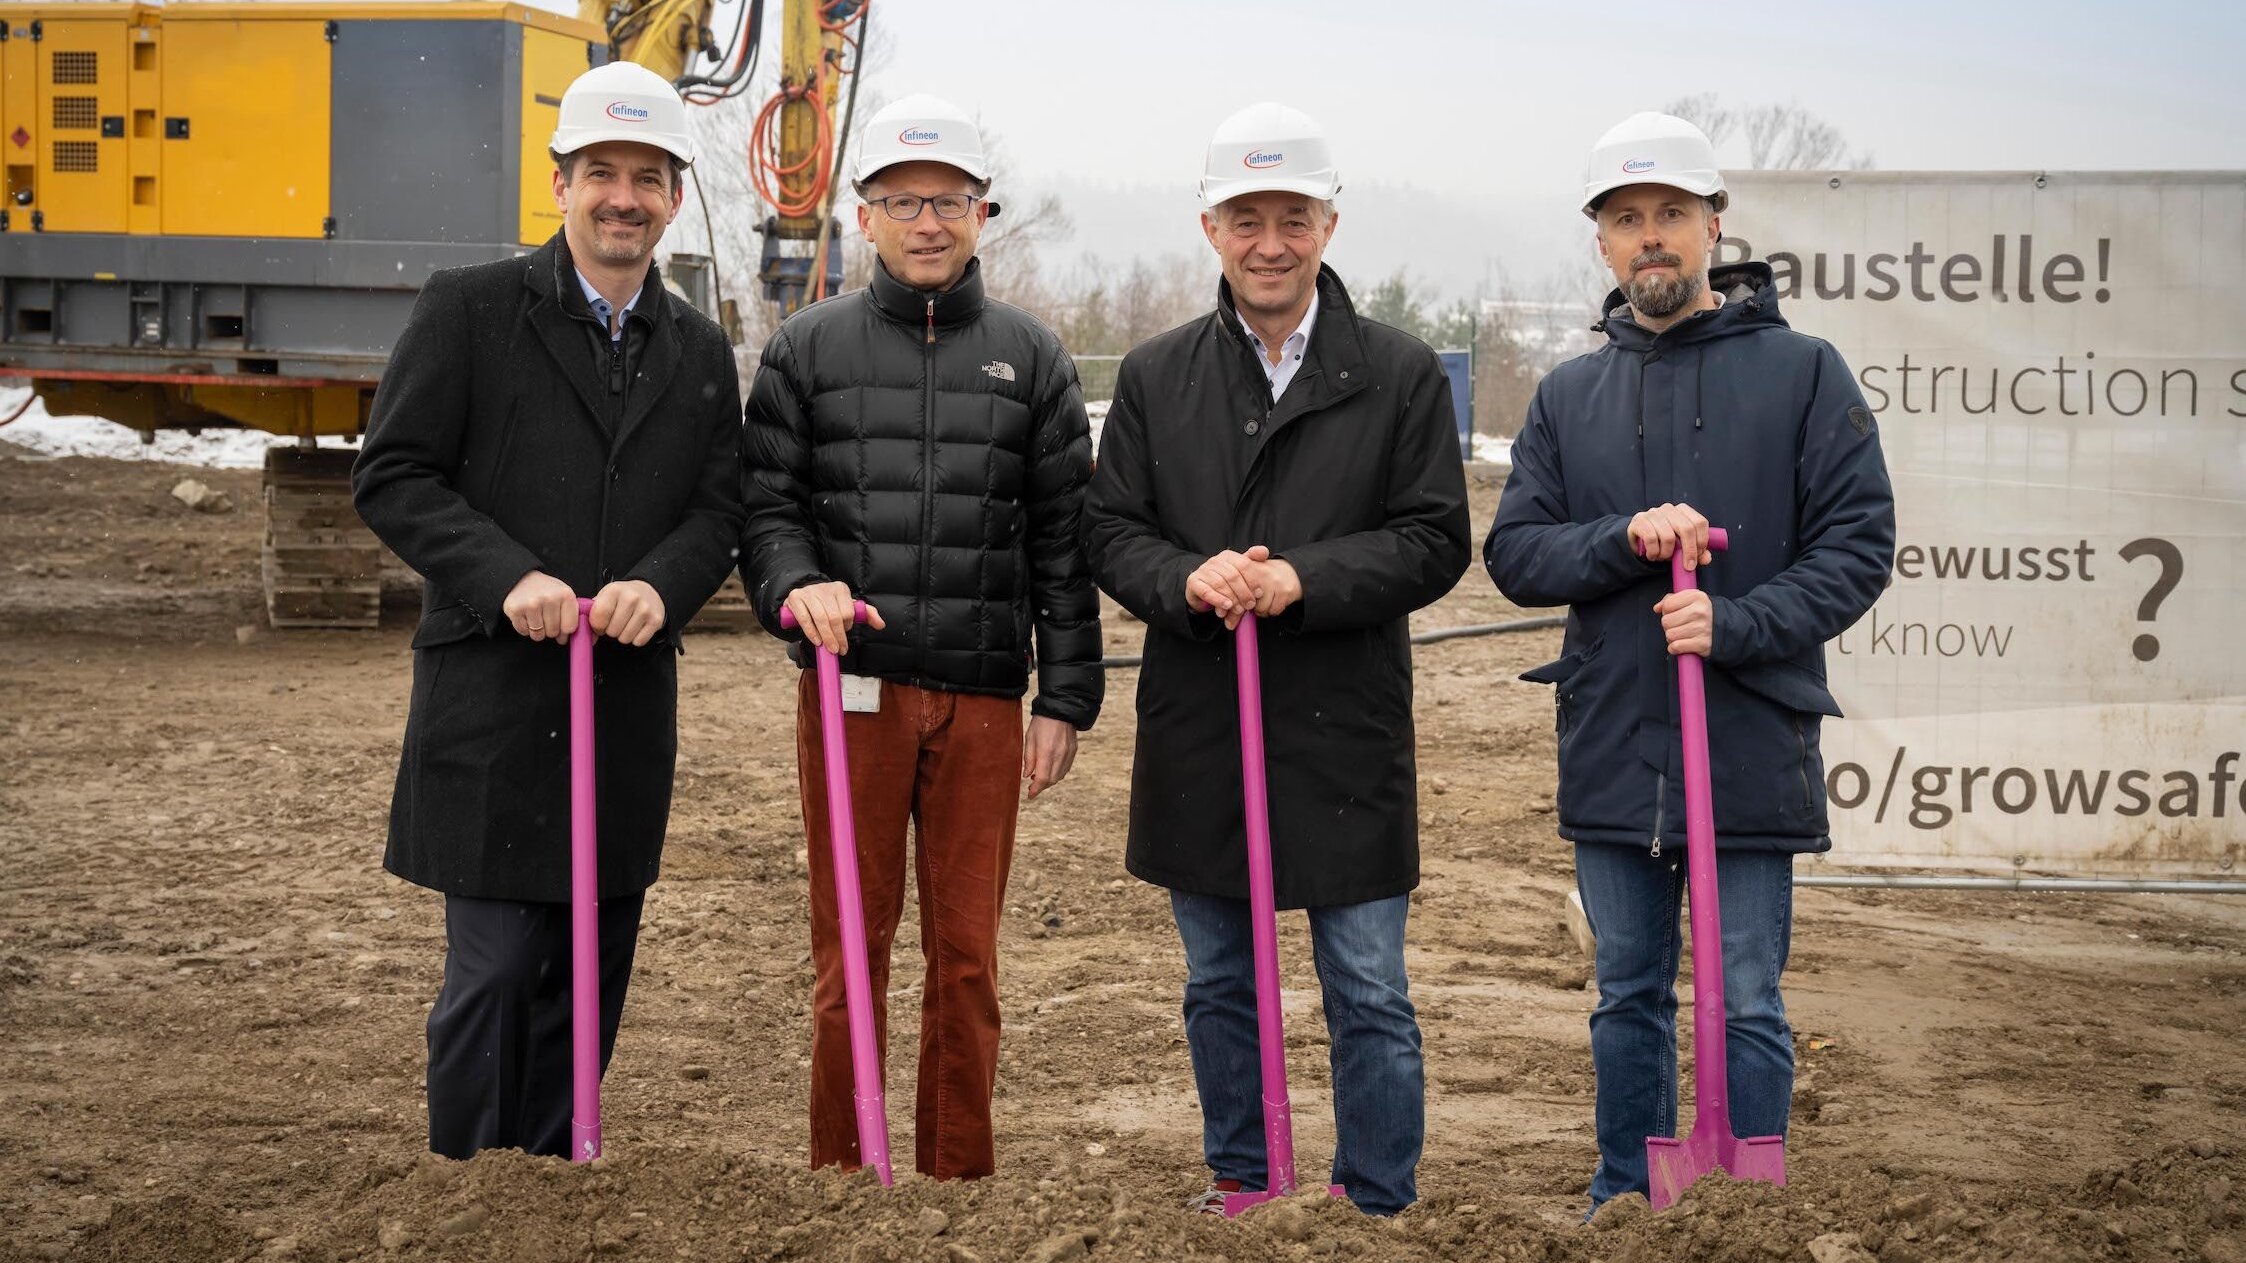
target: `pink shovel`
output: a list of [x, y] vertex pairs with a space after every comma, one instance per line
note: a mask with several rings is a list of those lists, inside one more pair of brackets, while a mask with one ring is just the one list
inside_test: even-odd
[[[1229, 1218], [1263, 1202], [1292, 1195], [1296, 1190], [1290, 1099], [1287, 1084], [1268, 803], [1256, 615], [1243, 614], [1235, 633], [1250, 909], [1267, 1157], [1266, 1189], [1225, 1193], [1222, 1212]], [[1345, 1196], [1341, 1184], [1327, 1185], [1330, 1195]]]
[[[1656, 1136], [1646, 1138], [1652, 1207], [1658, 1210], [1673, 1204], [1694, 1182], [1714, 1169], [1726, 1170], [1733, 1178], [1785, 1185], [1783, 1136], [1736, 1138], [1729, 1114], [1722, 943], [1703, 660], [1698, 654], [1676, 655], [1681, 717], [1694, 1004], [1695, 1116], [1691, 1133], [1683, 1139]], [[1682, 549], [1671, 556], [1674, 591], [1696, 590], [1697, 580]], [[1724, 528], [1709, 528], [1708, 550], [1726, 550], [1729, 541]]]
[[[864, 922], [842, 706], [839, 658], [831, 650], [816, 650], [831, 851], [844, 962], [846, 998], [852, 1053], [856, 1118], [862, 1164], [875, 1168], [884, 1187], [893, 1185], [881, 1068], [873, 1015], [867, 943]], [[792, 629], [798, 624], [791, 609], [779, 612], [782, 627]], [[863, 624], [867, 614], [862, 600], [854, 605], [854, 622]]]
[[593, 725], [593, 646], [598, 637], [589, 628], [590, 599], [578, 598], [579, 624], [568, 645], [570, 668], [572, 1058], [573, 1100], [570, 1160], [586, 1163], [601, 1157], [597, 829]]

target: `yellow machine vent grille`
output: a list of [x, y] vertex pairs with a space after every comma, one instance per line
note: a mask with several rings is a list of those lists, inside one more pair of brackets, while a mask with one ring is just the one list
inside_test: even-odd
[[53, 126], [58, 130], [97, 130], [99, 125], [98, 112], [98, 98], [89, 96], [58, 96], [53, 99]]
[[97, 142], [73, 141], [58, 141], [53, 143], [53, 171], [60, 173], [95, 173], [98, 169], [98, 146]]
[[88, 85], [98, 83], [98, 54], [93, 51], [58, 51], [53, 53], [51, 81], [55, 84], [81, 84]]

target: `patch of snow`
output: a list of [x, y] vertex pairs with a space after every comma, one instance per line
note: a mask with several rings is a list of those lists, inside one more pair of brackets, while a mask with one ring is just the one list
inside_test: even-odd
[[1096, 459], [1104, 423], [1111, 405], [1111, 400], [1088, 401], [1085, 405], [1090, 424], [1090, 437], [1093, 457]]
[[1510, 465], [1511, 440], [1494, 436], [1476, 434], [1472, 440], [1472, 457], [1473, 461]]
[[[104, 419], [90, 416], [51, 416], [42, 401], [35, 401], [21, 417], [0, 429], [0, 440], [49, 458], [84, 456], [210, 468], [257, 469], [263, 466], [266, 451], [273, 446], [295, 446], [296, 439], [249, 429], [205, 429], [199, 436], [176, 430], [157, 431], [153, 442], [144, 444], [138, 432]], [[23, 397], [17, 392], [0, 395], [0, 417], [11, 411]], [[337, 435], [320, 438], [321, 447], [351, 448], [355, 446]]]

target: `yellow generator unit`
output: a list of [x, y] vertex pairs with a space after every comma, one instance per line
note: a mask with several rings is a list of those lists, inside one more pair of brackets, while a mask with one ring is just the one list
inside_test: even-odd
[[315, 436], [358, 434], [391, 343], [432, 270], [521, 254], [559, 230], [546, 148], [566, 85], [609, 54], [598, 25], [516, 5], [490, 3], [0, 3], [0, 378], [29, 379], [55, 412], [96, 413], [143, 431], [239, 424], [301, 439], [268, 459], [267, 603], [275, 625], [373, 626], [380, 549], [351, 512], [345, 482], [351, 453], [313, 447]]

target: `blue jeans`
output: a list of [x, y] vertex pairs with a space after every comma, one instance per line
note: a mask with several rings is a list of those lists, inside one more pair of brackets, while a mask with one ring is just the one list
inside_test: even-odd
[[[1424, 1139], [1424, 1078], [1420, 1034], [1408, 992], [1403, 956], [1408, 895], [1369, 902], [1312, 908], [1307, 911], [1329, 1035], [1337, 1143], [1330, 1176], [1363, 1212], [1392, 1215], [1416, 1200], [1415, 1172]], [[1216, 1178], [1238, 1180], [1245, 1189], [1264, 1189], [1267, 1173], [1250, 915], [1247, 901], [1172, 891], [1172, 906], [1190, 970], [1184, 997], [1185, 1026], [1203, 1115], [1205, 1160]]]
[[[1644, 848], [1586, 842], [1575, 847], [1578, 887], [1597, 943], [1595, 965], [1600, 999], [1590, 1019], [1600, 1160], [1589, 1189], [1593, 1207], [1625, 1192], [1649, 1192], [1645, 1138], [1677, 1135], [1676, 978], [1686, 936], [1679, 922], [1686, 879], [1681, 846], [1656, 859]], [[1787, 1130], [1794, 1069], [1793, 1048], [1779, 985], [1790, 944], [1792, 855], [1777, 852], [1719, 851], [1717, 865], [1722, 932], [1730, 1108], [1734, 1131], [1739, 1137], [1781, 1135]]]

